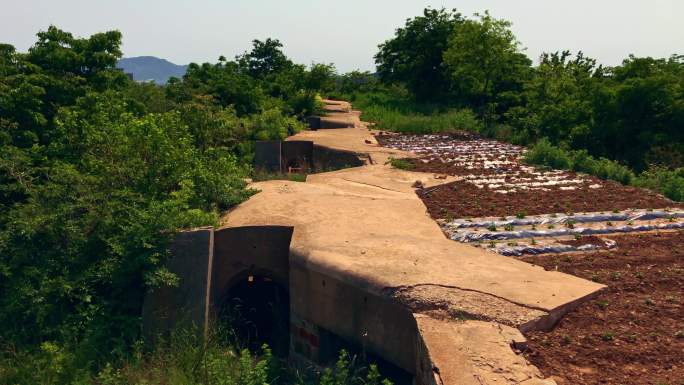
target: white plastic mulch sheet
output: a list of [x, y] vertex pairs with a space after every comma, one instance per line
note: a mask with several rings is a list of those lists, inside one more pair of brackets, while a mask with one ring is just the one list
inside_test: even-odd
[[486, 228], [492, 226], [500, 227], [508, 225], [519, 226], [544, 225], [547, 224], [584, 223], [604, 222], [613, 221], [646, 221], [658, 219], [684, 218], [684, 211], [673, 211], [636, 210], [611, 213], [589, 213], [568, 215], [564, 214], [550, 214], [531, 216], [522, 218], [514, 217], [482, 219], [456, 219], [442, 224], [442, 226], [450, 229], [471, 228]]
[[[463, 179], [479, 187], [485, 186], [499, 193], [508, 193], [521, 190], [548, 190], [552, 187], [564, 190], [573, 190], [582, 185], [589, 183], [589, 179], [564, 171], [555, 170], [549, 171], [541, 171], [520, 162], [524, 151], [523, 147], [486, 139], [477, 139], [463, 140], [446, 135], [392, 135], [384, 139], [384, 144], [389, 147], [412, 152], [420, 156], [421, 161], [425, 162], [436, 161], [457, 166], [473, 173], [464, 175]], [[601, 184], [590, 184], [589, 188], [600, 188]]]
[[[598, 235], [684, 228], [684, 211], [670, 211], [664, 210], [635, 210], [609, 213], [555, 214], [520, 217], [461, 219], [439, 221], [442, 228], [449, 238], [456, 241], [473, 243], [504, 255], [555, 253], [600, 249], [615, 247], [614, 241], [596, 237]], [[453, 171], [466, 181], [480, 187], [485, 187], [502, 194], [525, 190], [537, 191], [574, 190], [580, 188], [596, 189], [602, 187], [602, 182], [594, 182], [588, 177], [560, 170], [541, 171], [520, 162], [524, 152], [523, 147], [487, 139], [442, 135], [391, 135], [382, 139], [385, 146], [416, 153], [424, 163], [439, 162], [454, 166]], [[578, 241], [569, 243], [573, 238]]]
[[[582, 251], [611, 248], [615, 246], [615, 242], [605, 239], [596, 244], [584, 244], [577, 246], [561, 243], [557, 239], [569, 239], [592, 235], [602, 235], [659, 230], [684, 229], [684, 211], [652, 210], [634, 210], [610, 213], [587, 213], [571, 215], [559, 214], [540, 215], [521, 218], [514, 217], [498, 218], [459, 219], [443, 221], [440, 225], [449, 238], [456, 241], [468, 243], [476, 243], [489, 242], [489, 248], [501, 254], [518, 256], [525, 254], [560, 253], [574, 251]], [[527, 239], [530, 241], [520, 244], [517, 240]]]

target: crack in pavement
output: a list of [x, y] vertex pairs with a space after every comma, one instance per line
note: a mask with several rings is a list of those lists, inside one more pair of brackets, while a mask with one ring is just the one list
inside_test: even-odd
[[344, 180], [345, 181], [358, 184], [377, 188], [381, 189], [398, 193], [405, 194], [405, 192], [388, 188], [373, 184], [356, 181], [341, 177], [340, 179]]
[[427, 283], [421, 283], [423, 284], [405, 285], [401, 286], [389, 287], [385, 289], [390, 295], [394, 296], [405, 291], [410, 290], [414, 288], [430, 286], [435, 287], [440, 287], [450, 289], [455, 289], [464, 291], [468, 292], [472, 292], [493, 297], [501, 300], [527, 309], [540, 311], [548, 314], [552, 310], [549, 310], [531, 305], [516, 302], [506, 298], [490, 293], [479, 290], [450, 285]]

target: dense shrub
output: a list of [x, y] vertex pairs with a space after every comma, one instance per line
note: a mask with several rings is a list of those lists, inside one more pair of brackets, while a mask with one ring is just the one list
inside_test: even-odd
[[635, 185], [662, 192], [667, 197], [675, 201], [684, 202], [684, 168], [680, 168], [672, 170], [662, 167], [655, 166], [650, 168], [639, 175], [639, 176], [635, 181]]
[[684, 201], [684, 167], [672, 170], [662, 166], [653, 166], [640, 174], [636, 174], [629, 168], [615, 161], [604, 158], [594, 158], [585, 150], [564, 150], [551, 144], [547, 139], [542, 139], [525, 152], [524, 161], [529, 164], [545, 166], [557, 169], [565, 169], [595, 175], [602, 179], [614, 180], [624, 184], [629, 184], [653, 190], [661, 193], [671, 199], [679, 202]]
[[634, 173], [629, 168], [614, 161], [604, 158], [597, 159], [589, 155], [586, 150], [565, 150], [552, 145], [547, 139], [542, 139], [527, 150], [524, 156], [524, 161], [529, 164], [540, 165], [558, 169], [565, 169], [594, 175], [605, 180], [613, 180], [625, 184], [631, 184], [635, 177]]

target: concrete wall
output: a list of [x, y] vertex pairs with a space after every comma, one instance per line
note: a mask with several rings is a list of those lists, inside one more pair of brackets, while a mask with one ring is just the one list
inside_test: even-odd
[[[416, 353], [419, 342], [417, 325], [410, 311], [387, 298], [372, 294], [341, 281], [303, 266], [290, 265], [290, 299], [291, 313], [300, 319], [332, 332], [350, 342], [380, 356], [410, 373], [415, 374]], [[321, 359], [327, 360], [328, 356], [321, 354], [322, 345], [315, 356], [309, 357], [314, 361]]]
[[332, 149], [318, 145], [314, 145], [312, 141], [257, 141], [255, 149], [254, 166], [255, 169], [269, 172], [288, 172], [288, 166], [295, 165], [301, 169], [297, 172], [308, 173], [329, 171], [352, 167], [356, 167], [364, 165], [364, 161], [360, 159], [359, 154], [352, 152]]
[[167, 268], [178, 275], [179, 283], [177, 287], [161, 287], [146, 295], [143, 305], [143, 330], [148, 340], [154, 340], [157, 334], [166, 333], [177, 327], [194, 327], [202, 331], [206, 330], [208, 323], [212, 266], [214, 246], [214, 228], [204, 228], [179, 233], [171, 246], [171, 257], [167, 264]]

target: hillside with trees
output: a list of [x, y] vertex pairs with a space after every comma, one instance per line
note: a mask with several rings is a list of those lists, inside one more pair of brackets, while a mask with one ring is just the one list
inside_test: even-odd
[[140, 81], [151, 81], [161, 85], [166, 84], [171, 77], [182, 78], [185, 74], [187, 70], [187, 65], [179, 65], [172, 63], [167, 60], [151, 56], [140, 56], [138, 57], [121, 58], [117, 62], [116, 68], [120, 68], [127, 74], [132, 74], [133, 80]]

